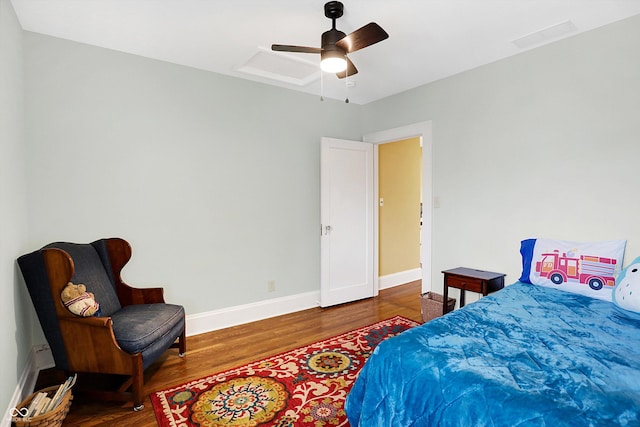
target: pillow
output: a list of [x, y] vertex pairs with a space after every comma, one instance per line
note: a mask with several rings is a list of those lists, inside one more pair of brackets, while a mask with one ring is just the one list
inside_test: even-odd
[[616, 284], [613, 290], [612, 297], [614, 303], [620, 307], [627, 310], [640, 313], [640, 256], [631, 262], [631, 264], [624, 268], [620, 274], [616, 279]]
[[533, 260], [533, 252], [536, 241], [536, 239], [527, 239], [522, 241], [520, 250], [522, 258], [522, 262], [523, 266], [521, 276], [519, 280], [521, 282], [527, 283], [531, 283], [530, 278], [530, 274], [531, 264]]
[[612, 301], [612, 289], [615, 284], [615, 279], [622, 267], [626, 240], [619, 240], [592, 242], [578, 242], [547, 239], [527, 239], [522, 241], [520, 250], [522, 257], [523, 268], [520, 281], [537, 285], [551, 287], [608, 301]]

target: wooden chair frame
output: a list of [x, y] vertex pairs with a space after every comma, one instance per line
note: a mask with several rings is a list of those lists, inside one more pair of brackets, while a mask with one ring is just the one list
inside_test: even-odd
[[[59, 325], [66, 351], [70, 371], [75, 372], [114, 374], [125, 375], [129, 377], [116, 392], [102, 391], [94, 391], [90, 393], [99, 398], [111, 400], [133, 401], [135, 410], [142, 409], [145, 394], [143, 392], [144, 383], [142, 353], [130, 354], [122, 350], [116, 341], [110, 317], [78, 317], [65, 308], [59, 296], [74, 274], [74, 262], [68, 253], [61, 249], [51, 248], [42, 250]], [[118, 298], [121, 305], [164, 303], [164, 288], [137, 288], [129, 286], [122, 280], [121, 271], [131, 257], [131, 247], [124, 239], [113, 238], [106, 241]], [[171, 347], [178, 347], [180, 358], [186, 353], [186, 336], [184, 328], [178, 340]], [[99, 351], [87, 351], [87, 348], [99, 349]]]

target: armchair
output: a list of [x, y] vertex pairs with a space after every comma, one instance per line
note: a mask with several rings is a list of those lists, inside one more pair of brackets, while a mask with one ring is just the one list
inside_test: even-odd
[[[115, 392], [97, 391], [92, 393], [101, 398], [134, 402], [134, 410], [142, 410], [144, 398], [143, 390], [144, 380], [143, 371], [170, 347], [178, 347], [181, 358], [186, 350], [185, 325], [185, 313], [182, 306], [165, 303], [162, 288], [134, 288], [124, 283], [120, 272], [131, 257], [131, 247], [125, 240], [118, 238], [108, 238], [85, 244], [59, 242], [51, 244], [17, 259], [41, 325], [52, 352], [56, 367], [67, 372], [92, 373], [125, 375], [128, 379]], [[71, 313], [63, 304], [60, 298], [61, 290], [70, 282], [85, 284], [100, 305], [101, 317], [80, 317]]]

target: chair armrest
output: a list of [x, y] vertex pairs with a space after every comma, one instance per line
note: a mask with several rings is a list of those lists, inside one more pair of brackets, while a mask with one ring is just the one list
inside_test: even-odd
[[[116, 340], [113, 331], [111, 317], [74, 317], [58, 318], [61, 332], [64, 342], [70, 371], [83, 372], [97, 372], [128, 375], [131, 371], [132, 358], [142, 358], [141, 354], [130, 354], [121, 349]], [[87, 351], [91, 349], [96, 351]]]
[[88, 330], [90, 328], [112, 328], [112, 322], [111, 317], [106, 317], [90, 316], [86, 317], [76, 316], [65, 318], [58, 320], [62, 322], [67, 322], [73, 325], [78, 324], [80, 328], [84, 328]]

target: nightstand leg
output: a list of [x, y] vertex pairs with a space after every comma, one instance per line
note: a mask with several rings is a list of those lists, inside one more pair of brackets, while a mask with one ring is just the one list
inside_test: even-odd
[[465, 290], [461, 289], [460, 292], [460, 308], [464, 307], [465, 303]]
[[445, 284], [443, 290], [443, 315], [447, 313], [448, 309], [448, 287], [445, 282]]

